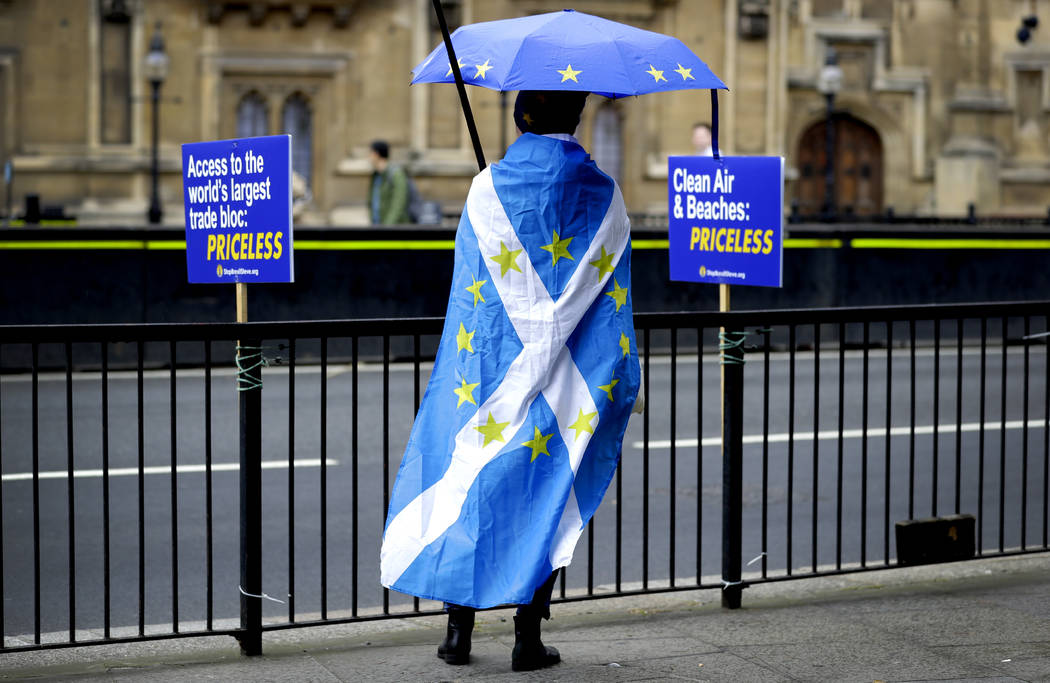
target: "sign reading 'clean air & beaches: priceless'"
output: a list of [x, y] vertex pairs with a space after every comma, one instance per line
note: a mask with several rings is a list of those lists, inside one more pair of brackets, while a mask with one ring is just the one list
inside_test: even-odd
[[730, 157], [674, 156], [669, 158], [668, 176], [670, 276], [672, 280], [741, 285], [782, 287], [783, 202], [783, 159], [779, 157]]

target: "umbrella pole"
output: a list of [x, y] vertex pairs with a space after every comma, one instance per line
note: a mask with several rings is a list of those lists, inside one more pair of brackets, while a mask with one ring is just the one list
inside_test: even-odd
[[710, 91], [711, 95], [711, 119], [712, 155], [715, 160], [720, 158], [718, 142], [719, 123], [718, 118], [718, 102], [717, 89], [712, 88]]
[[480, 171], [486, 167], [484, 155], [466, 91], [459, 65], [451, 39], [440, 0], [432, 0], [443, 37], [444, 42], [459, 94], [462, 107]]
[[500, 145], [503, 155], [505, 155], [508, 147], [507, 138], [507, 125], [508, 119], [507, 115], [508, 107], [507, 91], [501, 90], [500, 93]]

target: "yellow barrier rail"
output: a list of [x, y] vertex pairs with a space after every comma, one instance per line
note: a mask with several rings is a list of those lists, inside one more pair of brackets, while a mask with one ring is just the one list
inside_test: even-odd
[[[848, 240], [848, 247], [858, 249], [971, 250], [1050, 250], [1050, 239], [923, 238], [855, 238]], [[0, 250], [185, 250], [187, 244], [182, 240], [0, 240]], [[299, 251], [441, 251], [455, 249], [455, 240], [297, 240], [294, 245]], [[841, 249], [847, 241], [833, 238], [786, 238], [783, 245], [787, 249]], [[637, 239], [632, 242], [634, 250], [665, 250], [670, 247], [667, 239]]]

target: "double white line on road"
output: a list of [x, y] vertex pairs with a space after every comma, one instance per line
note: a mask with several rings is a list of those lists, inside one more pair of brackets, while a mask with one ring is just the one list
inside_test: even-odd
[[[838, 440], [839, 433], [837, 429], [817, 432], [817, 440]], [[907, 436], [911, 434], [911, 426], [891, 427], [889, 431], [891, 437]], [[696, 447], [699, 443], [696, 438], [676, 439], [674, 445], [678, 448]], [[789, 433], [783, 432], [768, 435], [768, 443], [783, 443], [789, 441]], [[842, 432], [843, 439], [864, 438], [865, 432], [861, 429], [847, 429]], [[794, 441], [812, 441], [814, 437], [813, 431], [797, 430], [794, 435]], [[981, 426], [978, 421], [960, 425], [958, 431], [963, 433], [978, 432]], [[700, 445], [704, 447], [722, 446], [721, 436], [703, 438]], [[649, 449], [670, 449], [672, 441], [668, 440], [654, 440], [649, 443]], [[930, 435], [934, 433], [934, 425], [917, 425], [914, 429], [915, 435]], [[752, 434], [743, 436], [743, 444], [762, 444], [764, 435]], [[886, 436], [886, 428], [868, 428], [867, 437], [881, 438]], [[1005, 423], [1005, 430], [1022, 429], [1025, 425], [1024, 420], [1012, 420]], [[942, 434], [955, 434], [956, 424], [940, 424], [937, 431]], [[986, 432], [999, 431], [1003, 425], [999, 421], [983, 423]], [[1040, 429], [1045, 427], [1045, 420], [1028, 420], [1027, 426], [1031, 429]], [[636, 441], [631, 444], [633, 448], [641, 450], [644, 446], [644, 442]]]
[[[176, 474], [192, 474], [203, 473], [207, 470], [204, 464], [193, 464], [176, 466]], [[89, 478], [101, 478], [104, 474], [103, 469], [80, 469], [73, 472], [74, 479]], [[32, 480], [33, 476], [32, 472], [21, 472], [1, 475], [2, 482], [11, 482]], [[130, 476], [137, 476], [139, 472], [138, 467], [125, 467], [121, 468], [110, 468], [109, 477]], [[43, 480], [68, 478], [68, 470], [50, 470], [39, 472], [39, 479]], [[211, 469], [213, 473], [239, 471], [240, 467], [239, 463], [213, 463]], [[271, 460], [260, 463], [262, 470], [287, 469], [289, 465], [288, 460]], [[297, 459], [292, 462], [296, 468], [312, 468], [321, 466], [321, 459]], [[143, 468], [143, 475], [171, 474], [171, 466], [149, 466]], [[324, 463], [328, 466], [338, 465], [338, 460], [326, 459]]]

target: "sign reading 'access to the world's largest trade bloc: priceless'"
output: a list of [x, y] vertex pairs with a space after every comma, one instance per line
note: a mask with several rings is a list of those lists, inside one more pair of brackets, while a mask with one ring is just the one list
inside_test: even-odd
[[182, 144], [187, 266], [188, 280], [194, 283], [270, 283], [294, 281], [291, 182], [291, 138], [288, 134], [221, 141]]
[[782, 287], [783, 206], [783, 159], [779, 157], [731, 157], [671, 156], [668, 162], [670, 278], [674, 280], [740, 285]]

